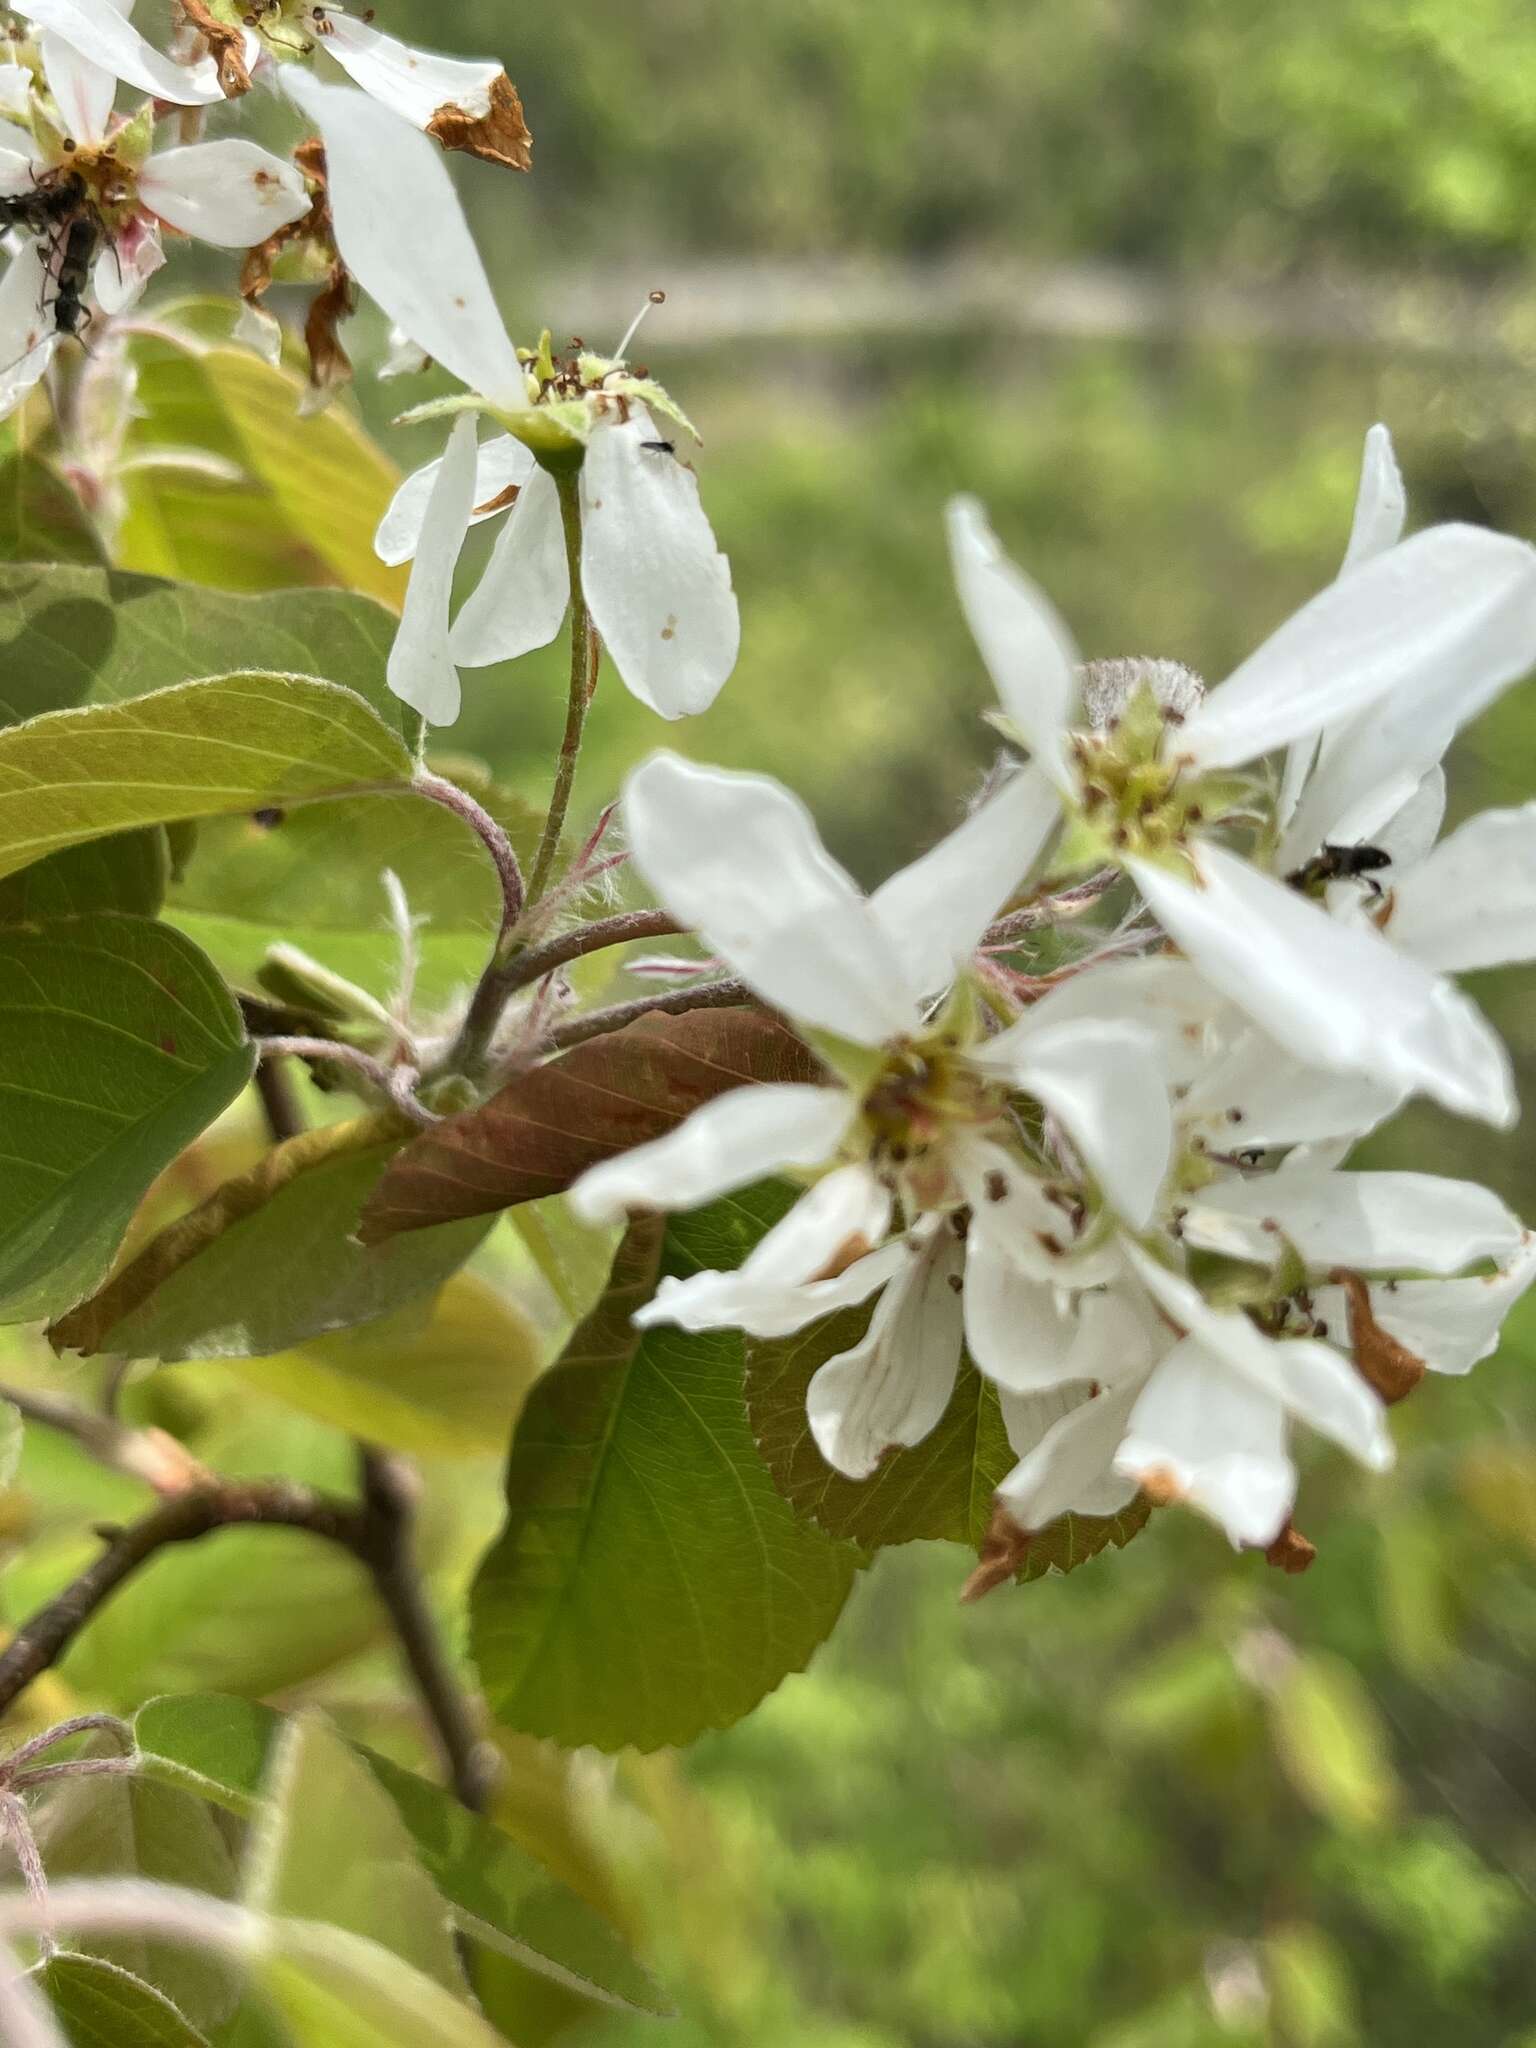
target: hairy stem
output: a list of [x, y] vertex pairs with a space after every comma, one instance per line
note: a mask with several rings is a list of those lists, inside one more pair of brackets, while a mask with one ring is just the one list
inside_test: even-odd
[[[506, 832], [484, 808], [457, 785], [426, 770], [418, 769], [411, 784], [416, 793], [450, 810], [466, 822], [486, 846], [496, 869], [504, 901], [497, 948], [498, 955], [522, 913], [525, 900], [525, 888], [518, 857]], [[536, 876], [534, 894], [539, 890]]]
[[411, 1121], [426, 1128], [439, 1120], [414, 1094], [415, 1068], [403, 1065], [390, 1067], [359, 1048], [342, 1041], [303, 1036], [275, 1036], [256, 1040], [263, 1065], [277, 1058], [290, 1055], [307, 1060], [329, 1061], [354, 1071], [375, 1090], [386, 1097]]
[[529, 903], [537, 903], [548, 884], [564, 828], [588, 708], [596, 686], [600, 649], [584, 600], [581, 572], [582, 524], [579, 491], [579, 470], [558, 473], [557, 478], [570, 586], [570, 668], [567, 716], [550, 804], [529, 885]]
[[543, 1039], [543, 1050], [563, 1050], [615, 1031], [652, 1014], [677, 1015], [694, 1009], [757, 1005], [759, 1001], [744, 981], [733, 978], [695, 984], [659, 995], [648, 996], [578, 1016], [556, 1027]]
[[640, 940], [677, 935], [685, 928], [664, 910], [642, 910], [621, 914], [579, 926], [517, 955], [509, 962], [502, 981], [507, 994], [532, 984], [550, 972], [594, 952]]

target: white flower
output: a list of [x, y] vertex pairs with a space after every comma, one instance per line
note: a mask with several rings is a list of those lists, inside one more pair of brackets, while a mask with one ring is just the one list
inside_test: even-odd
[[55, 212], [15, 257], [0, 292], [0, 408], [10, 410], [44, 371], [59, 337], [61, 272], [76, 235], [84, 234], [96, 251], [89, 278], [96, 306], [109, 315], [128, 308], [164, 261], [160, 225], [225, 248], [250, 247], [309, 210], [304, 179], [294, 166], [240, 136], [156, 150], [151, 109], [123, 122], [113, 117], [116, 77], [52, 31], [42, 37], [41, 54], [49, 101], [36, 105], [35, 134], [9, 127], [0, 154], [0, 183], [9, 194], [30, 193], [55, 204]]
[[206, 57], [191, 64], [180, 64], [161, 54], [128, 21], [134, 0], [30, 0], [23, 13], [44, 35], [45, 61], [51, 45], [66, 45], [95, 68], [165, 103], [190, 106], [211, 104], [224, 97], [215, 65]]
[[[1133, 699], [1111, 731], [1095, 731], [1082, 702], [1079, 664], [1066, 630], [1045, 600], [1003, 556], [974, 501], [960, 500], [950, 509], [951, 548], [963, 606], [1014, 729], [1058, 788], [1069, 825], [1059, 858], [1076, 867], [1107, 858], [1123, 863], [1159, 921], [1209, 980], [1298, 1058], [1326, 1070], [1368, 1073], [1401, 1090], [1419, 1089], [1460, 1111], [1507, 1124], [1516, 1112], [1503, 1048], [1475, 1008], [1450, 983], [1387, 943], [1367, 920], [1349, 925], [1217, 841], [1212, 827], [1262, 818], [1260, 789], [1232, 772], [1289, 741], [1305, 744], [1326, 728], [1389, 728], [1395, 744], [1373, 743], [1370, 772], [1422, 772], [1423, 743], [1407, 748], [1405, 731], [1442, 733], [1524, 671], [1536, 655], [1536, 552], [1510, 539], [1466, 527], [1438, 527], [1356, 563], [1191, 710], [1165, 709], [1150, 689]], [[1360, 530], [1382, 532], [1390, 520], [1367, 506]], [[1296, 817], [1313, 802], [1309, 783]]]
[[[889, 1446], [917, 1442], [944, 1412], [964, 1339], [982, 1371], [1017, 1391], [1055, 1382], [1078, 1340], [1074, 1295], [1118, 1268], [1101, 1246], [1111, 1214], [1138, 1230], [1150, 1220], [1167, 1167], [1171, 1138], [1166, 1091], [1150, 1036], [1135, 1023], [1032, 1015], [988, 1039], [963, 1001], [933, 1006], [963, 971], [1020, 870], [1055, 818], [1049, 788], [1032, 772], [1004, 784], [943, 842], [866, 898], [823, 850], [807, 813], [776, 783], [699, 767], [661, 753], [630, 778], [624, 810], [637, 864], [660, 898], [762, 997], [796, 1021], [847, 1078], [831, 1086], [746, 1087], [713, 1100], [666, 1137], [591, 1169], [571, 1191], [579, 1215], [604, 1221], [633, 1208], [686, 1208], [779, 1171], [829, 1169], [738, 1269], [667, 1280], [636, 1320], [782, 1335], [849, 1303], [882, 1296], [862, 1343], [820, 1369], [809, 1392], [810, 1423], [827, 1460], [854, 1477], [869, 1473]], [[1023, 1097], [1047, 1127], [1030, 1158], [1014, 1118]]]

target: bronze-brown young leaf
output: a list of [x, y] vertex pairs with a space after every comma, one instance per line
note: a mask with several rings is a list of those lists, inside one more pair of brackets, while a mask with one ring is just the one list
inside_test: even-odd
[[686, 1215], [634, 1223], [620, 1247], [607, 1294], [524, 1404], [507, 1468], [507, 1524], [481, 1567], [472, 1596], [472, 1646], [492, 1708], [505, 1725], [572, 1745], [651, 1749], [733, 1723], [806, 1662], [837, 1620], [861, 1556], [797, 1515], [775, 1489], [753, 1443], [743, 1398], [741, 1338], [734, 1331], [635, 1330], [630, 1319], [663, 1274], [737, 1265], [788, 1205], [790, 1190], [767, 1183]]
[[750, 1083], [806, 1082], [824, 1078], [812, 1054], [777, 1021], [748, 1007], [650, 1016], [518, 1076], [481, 1105], [451, 1118], [407, 1145], [392, 1163], [365, 1209], [360, 1234], [367, 1243], [460, 1217], [483, 1215], [564, 1191], [588, 1167], [667, 1132], [707, 1099]]
[[[1017, 1461], [1008, 1440], [995, 1388], [963, 1358], [952, 1399], [938, 1426], [916, 1446], [891, 1451], [867, 1481], [848, 1480], [825, 1462], [811, 1434], [806, 1411], [807, 1388], [818, 1367], [860, 1341], [873, 1310], [863, 1307], [841, 1312], [787, 1338], [747, 1342], [746, 1400], [756, 1441], [776, 1485], [795, 1508], [831, 1533], [871, 1549], [921, 1539], [952, 1540], [980, 1550], [991, 1520], [993, 1490]], [[1146, 1521], [1146, 1504], [1137, 1502], [1114, 1518], [1065, 1515], [1032, 1539], [1018, 1576], [1023, 1581], [1073, 1569], [1109, 1545], [1124, 1546]]]
[[0, 877], [64, 848], [128, 828], [310, 800], [381, 785], [399, 786], [411, 779], [412, 757], [361, 698], [344, 688], [309, 678], [271, 674], [237, 674], [180, 685], [122, 703], [52, 713], [0, 732]]

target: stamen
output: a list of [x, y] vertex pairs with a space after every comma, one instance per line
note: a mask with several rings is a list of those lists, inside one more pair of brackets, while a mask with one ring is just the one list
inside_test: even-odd
[[651, 291], [625, 332], [614, 354], [614, 361], [624, 361], [631, 341], [652, 307], [665, 303], [666, 293], [658, 289]]

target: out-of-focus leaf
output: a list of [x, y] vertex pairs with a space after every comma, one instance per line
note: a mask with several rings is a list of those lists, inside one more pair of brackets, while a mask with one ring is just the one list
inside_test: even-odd
[[822, 1073], [815, 1059], [780, 1023], [746, 1008], [647, 1017], [623, 1030], [580, 1045], [561, 1058], [520, 1075], [476, 1108], [446, 1120], [403, 1149], [368, 1205], [360, 1234], [372, 1242], [454, 1217], [485, 1214], [564, 1191], [585, 1168], [669, 1131], [701, 1103], [733, 1088], [755, 1082], [815, 1081]]
[[401, 730], [405, 710], [386, 688], [385, 667], [396, 624], [389, 610], [352, 592], [292, 590], [270, 595], [239, 595], [96, 567], [0, 563], [0, 641], [6, 656], [0, 688], [0, 726], [49, 712], [124, 701], [191, 680], [245, 670], [311, 675], [358, 691], [393, 729]]
[[447, 1906], [420, 1864], [398, 1810], [363, 1762], [317, 1714], [288, 1718], [270, 1749], [261, 1788], [263, 1814], [246, 1865], [245, 1902], [256, 1912], [277, 1917], [322, 1922], [385, 1947], [414, 1969], [461, 1997], [466, 1988], [450, 1932]]
[[495, 1290], [468, 1273], [456, 1273], [424, 1313], [417, 1305], [357, 1328], [315, 1338], [296, 1350], [242, 1361], [233, 1368], [250, 1385], [356, 1437], [418, 1456], [472, 1456], [504, 1449], [518, 1410], [544, 1359], [541, 1340], [526, 1316]]
[[1361, 2040], [1354, 1991], [1345, 1953], [1321, 1928], [1300, 1923], [1288, 1923], [1269, 1930], [1264, 1942], [1266, 1977], [1282, 2039], [1298, 2048], [1352, 2048]]
[[[890, 1452], [868, 1481], [850, 1481], [825, 1463], [806, 1420], [806, 1393], [819, 1366], [860, 1341], [873, 1309], [861, 1307], [827, 1318], [786, 1339], [746, 1343], [746, 1398], [757, 1445], [778, 1489], [796, 1509], [829, 1532], [870, 1549], [922, 1539], [952, 1540], [979, 1549], [990, 1522], [994, 1489], [1017, 1461], [1008, 1440], [995, 1390], [967, 1359], [962, 1361], [953, 1397], [940, 1424], [918, 1445]], [[1063, 1516], [1033, 1538], [1018, 1576], [1023, 1581], [1072, 1570], [1109, 1546], [1122, 1547], [1145, 1525], [1149, 1509], [1139, 1500], [1116, 1517]]]
[[526, 1402], [508, 1460], [506, 1525], [480, 1570], [472, 1597], [473, 1650], [494, 1709], [506, 1725], [572, 1745], [652, 1749], [737, 1720], [792, 1671], [800, 1670], [837, 1620], [860, 1556], [796, 1515], [773, 1486], [753, 1443], [743, 1398], [741, 1340], [735, 1332], [635, 1331], [630, 1316], [651, 1295], [660, 1274], [736, 1265], [788, 1206], [789, 1191], [770, 1184], [688, 1215], [636, 1223], [621, 1244], [606, 1295]]
[[1459, 1490], [1482, 1520], [1504, 1537], [1511, 1538], [1536, 1551], [1536, 1452], [1506, 1442], [1488, 1441], [1469, 1448], [1461, 1455], [1456, 1472]]
[[55, 1325], [50, 1334], [58, 1347], [92, 1353], [107, 1348], [132, 1358], [157, 1358], [167, 1363], [193, 1358], [269, 1356], [326, 1333], [370, 1322], [434, 1291], [469, 1258], [491, 1225], [490, 1218], [447, 1224], [396, 1246], [364, 1247], [353, 1238], [360, 1209], [394, 1147], [388, 1142], [334, 1157], [296, 1176], [253, 1213], [232, 1224], [127, 1311], [110, 1286]]
[[38, 1980], [73, 2048], [208, 2048], [207, 2039], [160, 1990], [132, 1973], [98, 1957], [61, 1951], [45, 1963]]
[[165, 834], [160, 827], [150, 827], [70, 848], [0, 880], [0, 925], [37, 924], [111, 910], [152, 918], [162, 907], [169, 866]]
[[[206, 1803], [182, 1789], [146, 1778], [109, 1776], [60, 1781], [37, 1811], [37, 1832], [49, 1878], [140, 1878], [227, 1900], [237, 1895], [236, 1870], [228, 1845]], [[155, 1986], [195, 2026], [208, 2032], [234, 2011], [241, 1990], [238, 1974], [224, 1957], [193, 1945], [129, 1935], [80, 1939], [74, 1945]]]
[[[356, 1751], [395, 1803], [424, 1868], [452, 1909], [456, 1923], [468, 1936], [592, 1997], [650, 2012], [666, 2010], [653, 1985], [603, 1919], [492, 1823], [466, 1811], [444, 1791], [365, 1749]], [[134, 1730], [148, 1769], [246, 1815], [255, 1810], [270, 1750], [283, 1724], [281, 1715], [253, 1702], [206, 1695], [152, 1700], [137, 1713]]]
[[338, 686], [300, 677], [248, 673], [188, 683], [120, 704], [64, 711], [0, 732], [0, 875], [8, 875], [60, 849], [133, 827], [312, 800], [378, 785], [395, 787], [409, 781], [413, 765], [405, 748], [358, 696]]
[[0, 1182], [0, 1316], [15, 1322], [48, 1315], [80, 1299], [106, 1273], [141, 1196], [164, 1167], [235, 1098], [250, 1077], [254, 1057], [237, 1010], [210, 965], [187, 939], [149, 920], [105, 914], [44, 927], [0, 931], [0, 1031], [6, 1167]]
[[579, 1222], [562, 1196], [519, 1205], [508, 1218], [563, 1314], [573, 1323], [587, 1313], [603, 1291], [620, 1235], [619, 1226], [596, 1227]]
[[200, 466], [137, 466], [126, 477], [127, 510], [115, 548], [121, 567], [230, 589], [268, 591], [296, 585], [330, 585], [365, 593], [399, 609], [406, 572], [385, 567], [373, 552], [372, 536], [398, 482], [398, 472], [340, 403], [316, 417], [299, 416], [303, 379], [238, 347], [206, 344], [192, 335], [181, 342], [163, 328], [134, 342], [137, 414], [125, 451], [140, 461], [170, 449], [195, 451]]
[[[503, 914], [500, 888], [481, 841], [451, 812], [419, 797], [403, 794], [300, 807], [286, 812], [205, 822], [196, 859], [171, 895], [168, 917], [203, 945], [232, 982], [254, 989], [258, 966], [278, 940], [296, 946], [383, 999], [399, 985], [399, 950], [380, 876], [386, 868], [397, 874], [419, 927], [416, 999], [426, 1007], [446, 1002], [457, 990], [471, 987], [486, 963]], [[482, 794], [523, 853], [536, 839], [537, 813], [517, 800], [486, 789]]]
[[17, 451], [0, 459], [0, 562], [99, 564], [103, 561], [102, 543], [77, 493], [50, 467], [32, 454]]
[[1380, 1713], [1356, 1670], [1342, 1659], [1319, 1651], [1297, 1657], [1269, 1695], [1274, 1738], [1281, 1763], [1299, 1795], [1337, 1827], [1350, 1831], [1376, 1829], [1390, 1820], [1398, 1807], [1400, 1791]]
[[468, 2005], [430, 1978], [413, 1970], [383, 1946], [335, 1927], [312, 1922], [278, 1921], [270, 1931], [270, 1945], [254, 1966], [255, 1977], [289, 2025], [297, 2048], [505, 2048], [504, 2038]]

